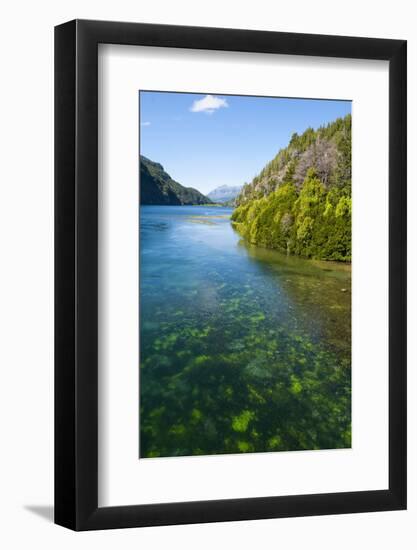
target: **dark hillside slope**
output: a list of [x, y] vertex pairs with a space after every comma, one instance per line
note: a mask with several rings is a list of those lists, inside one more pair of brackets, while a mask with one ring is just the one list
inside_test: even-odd
[[211, 203], [210, 199], [205, 196], [195, 189], [185, 187], [174, 180], [165, 172], [161, 164], [152, 161], [144, 156], [140, 156], [140, 203], [143, 205], [194, 205]]

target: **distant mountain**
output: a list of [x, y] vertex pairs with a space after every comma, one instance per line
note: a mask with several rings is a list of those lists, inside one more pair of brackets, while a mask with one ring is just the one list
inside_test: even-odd
[[140, 158], [140, 203], [143, 205], [194, 205], [211, 203], [212, 201], [197, 190], [193, 188], [188, 188], [183, 186], [171, 178], [164, 170], [162, 165], [151, 160], [141, 155]]
[[209, 192], [207, 196], [214, 202], [219, 203], [228, 203], [233, 204], [235, 199], [241, 190], [242, 186], [234, 186], [222, 185]]

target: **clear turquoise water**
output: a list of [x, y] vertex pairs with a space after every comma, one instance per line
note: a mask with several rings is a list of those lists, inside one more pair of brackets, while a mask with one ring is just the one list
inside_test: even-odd
[[200, 206], [142, 206], [140, 220], [140, 456], [145, 457], [336, 448], [351, 447], [351, 279], [350, 266], [301, 259], [247, 244], [234, 230], [229, 219], [232, 209]]

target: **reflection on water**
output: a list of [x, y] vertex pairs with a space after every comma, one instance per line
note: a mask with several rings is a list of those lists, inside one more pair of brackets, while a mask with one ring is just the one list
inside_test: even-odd
[[350, 266], [305, 260], [247, 244], [231, 227], [229, 219], [231, 209], [199, 206], [189, 207], [141, 206], [140, 245], [140, 457], [148, 457], [351, 447], [350, 412], [351, 279]]

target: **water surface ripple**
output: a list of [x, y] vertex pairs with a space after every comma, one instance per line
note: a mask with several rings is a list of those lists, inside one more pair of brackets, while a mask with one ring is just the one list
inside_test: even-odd
[[147, 457], [340, 448], [351, 447], [351, 266], [306, 260], [250, 245], [241, 239], [230, 224], [231, 209], [200, 206], [142, 206], [140, 214], [140, 457]]

